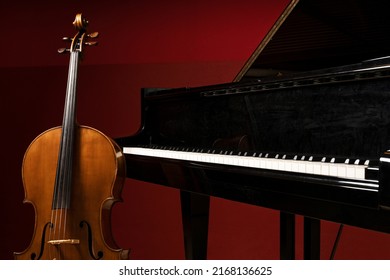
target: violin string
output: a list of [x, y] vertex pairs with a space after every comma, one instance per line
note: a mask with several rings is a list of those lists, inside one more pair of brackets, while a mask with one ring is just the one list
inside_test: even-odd
[[[62, 184], [63, 180], [63, 174], [61, 166], [62, 164], [62, 160], [63, 148], [64, 148], [62, 143], [61, 142], [60, 144], [60, 148], [58, 160], [57, 171], [56, 177], [55, 188], [54, 201], [52, 206], [51, 223], [51, 228], [49, 240], [57, 240], [59, 239], [58, 234], [59, 225], [61, 221], [60, 222], [60, 217], [58, 213], [59, 212], [61, 208], [60, 199], [62, 190], [61, 189]], [[56, 251], [56, 250], [55, 246], [50, 246], [51, 250], [49, 251], [50, 253], [50, 259], [58, 259], [58, 256], [55, 255]], [[62, 142], [62, 138], [61, 141]]]
[[[64, 131], [65, 140], [65, 144], [66, 150], [63, 169], [64, 173], [64, 179], [61, 191], [61, 209], [66, 209], [66, 204], [65, 200], [66, 188], [68, 188], [69, 180], [68, 176], [67, 176], [69, 172], [69, 143], [69, 110], [70, 110], [69, 106], [71, 95], [70, 97], [71, 87], [71, 78], [73, 74], [73, 62], [72, 57], [73, 59], [73, 53], [71, 56], [71, 60], [69, 77], [70, 81], [68, 81], [67, 97], [65, 113], [63, 129]], [[64, 239], [65, 237], [66, 226], [61, 224], [60, 227], [62, 234], [62, 238], [60, 239]], [[63, 215], [63, 211], [61, 211], [61, 223], [62, 221]]]

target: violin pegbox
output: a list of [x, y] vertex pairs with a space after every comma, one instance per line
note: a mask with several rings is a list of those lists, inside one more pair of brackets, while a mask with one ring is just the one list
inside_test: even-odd
[[89, 21], [80, 13], [78, 14], [77, 14], [74, 21], [73, 20], [73, 25], [76, 29], [78, 31], [76, 35], [72, 38], [68, 37], [63, 37], [63, 40], [66, 41], [71, 42], [71, 44], [70, 48], [62, 48], [58, 49], [58, 52], [62, 54], [62, 53], [71, 52], [78, 52], [82, 53], [83, 51], [83, 46], [95, 46], [99, 43], [96, 41], [86, 41], [89, 39], [94, 39], [98, 37], [100, 33], [96, 32], [93, 32], [88, 34], [86, 33]]

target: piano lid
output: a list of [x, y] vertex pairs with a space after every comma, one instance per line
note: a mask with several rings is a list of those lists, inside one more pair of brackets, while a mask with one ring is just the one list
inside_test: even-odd
[[388, 5], [388, 0], [292, 0], [289, 4], [274, 25], [238, 74], [234, 81], [250, 80], [265, 76], [271, 76], [279, 74], [314, 70], [355, 63], [378, 57], [390, 55], [390, 21]]

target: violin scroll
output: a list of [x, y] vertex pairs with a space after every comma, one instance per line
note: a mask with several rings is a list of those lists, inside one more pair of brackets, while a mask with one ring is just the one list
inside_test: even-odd
[[74, 21], [73, 20], [73, 25], [78, 31], [78, 32], [73, 38], [69, 37], [63, 37], [63, 40], [71, 42], [71, 44], [70, 48], [62, 48], [58, 49], [58, 52], [62, 54], [62, 53], [71, 52], [78, 52], [82, 53], [83, 51], [83, 47], [84, 45], [89, 46], [95, 46], [99, 43], [96, 41], [87, 41], [86, 38], [89, 39], [94, 39], [98, 37], [100, 33], [96, 32], [93, 32], [89, 34], [86, 34], [87, 28], [89, 23], [87, 19], [80, 13], [78, 14], [77, 14]]
[[78, 30], [80, 31], [84, 30], [85, 31], [89, 23], [87, 19], [80, 13], [78, 14], [77, 14], [74, 21], [73, 22], [74, 27]]

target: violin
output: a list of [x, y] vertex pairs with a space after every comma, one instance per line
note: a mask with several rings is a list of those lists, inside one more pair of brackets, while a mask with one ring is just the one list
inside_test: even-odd
[[125, 178], [125, 160], [120, 148], [114, 141], [96, 129], [86, 126], [79, 125], [76, 119], [76, 91], [78, 66], [85, 46], [93, 46], [98, 42], [89, 40], [98, 37], [98, 32], [86, 34], [88, 22], [81, 14], [77, 14], [73, 24], [78, 33], [72, 38], [63, 39], [72, 43], [69, 49], [64, 48], [57, 50], [61, 53], [70, 53], [70, 61], [62, 126], [52, 128], [37, 136], [29, 146], [25, 153], [22, 166], [22, 177], [25, 194], [24, 203], [32, 203], [35, 213], [35, 224], [32, 239], [26, 250], [14, 253], [15, 259], [45, 260], [90, 259], [129, 259], [129, 250], [119, 249], [112, 236], [110, 218], [112, 205], [119, 201]]

